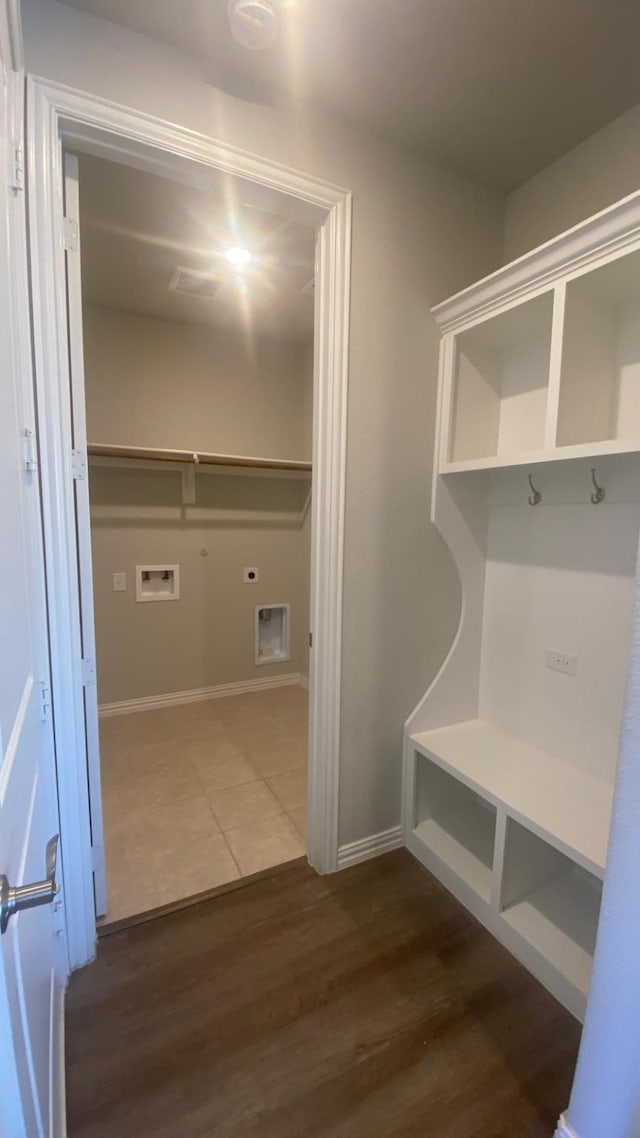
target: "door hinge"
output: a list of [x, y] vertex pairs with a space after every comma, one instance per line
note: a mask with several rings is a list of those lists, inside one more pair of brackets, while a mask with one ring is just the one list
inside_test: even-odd
[[35, 434], [33, 429], [29, 428], [23, 428], [23, 435], [24, 469], [29, 472], [37, 471], [38, 465], [35, 447]]
[[24, 191], [24, 149], [22, 143], [16, 143], [12, 149], [10, 179], [10, 187], [17, 191]]
[[66, 252], [74, 252], [78, 250], [79, 244], [79, 231], [78, 222], [71, 218], [65, 217], [63, 220], [63, 246]]
[[50, 720], [51, 710], [51, 697], [49, 684], [43, 681], [39, 683], [40, 693], [41, 720], [46, 721]]
[[82, 672], [82, 681], [84, 687], [92, 684], [95, 682], [95, 664], [93, 660], [83, 658], [81, 662]]
[[72, 476], [74, 480], [84, 480], [86, 477], [87, 463], [87, 457], [85, 451], [78, 449], [73, 449], [71, 453], [71, 466]]
[[313, 636], [312, 632], [309, 632], [308, 639], [308, 646], [311, 648], [313, 645]]
[[56, 896], [51, 906], [52, 912], [52, 922], [54, 932], [57, 938], [64, 939], [66, 935], [66, 919], [65, 915], [63, 894], [61, 890]]

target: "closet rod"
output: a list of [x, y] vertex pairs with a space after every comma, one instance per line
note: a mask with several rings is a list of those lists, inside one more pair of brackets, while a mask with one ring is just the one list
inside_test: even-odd
[[235, 456], [180, 450], [171, 450], [125, 446], [112, 446], [104, 444], [88, 444], [87, 451], [89, 456], [119, 459], [129, 459], [151, 461], [173, 462], [183, 464], [206, 465], [260, 469], [285, 470], [311, 472], [312, 464], [308, 462]]

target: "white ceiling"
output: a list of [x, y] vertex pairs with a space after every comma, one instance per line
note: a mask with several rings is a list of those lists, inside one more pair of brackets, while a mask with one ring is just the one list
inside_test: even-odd
[[[313, 296], [302, 291], [313, 277], [315, 238], [313, 228], [242, 203], [240, 185], [229, 182], [226, 197], [203, 192], [152, 174], [87, 155], [80, 155], [80, 205], [83, 294], [85, 301], [143, 315], [192, 323], [227, 327], [301, 343], [311, 339], [313, 331]], [[177, 266], [213, 274], [222, 281], [218, 295], [212, 300], [177, 294], [168, 287]], [[252, 264], [241, 272], [232, 267], [223, 254], [230, 246], [246, 246], [255, 254]]]
[[135, 29], [204, 60], [212, 83], [238, 96], [265, 103], [300, 98], [417, 149], [488, 184], [508, 191], [640, 100], [640, 0], [282, 0], [282, 31], [277, 46], [263, 53], [244, 50], [231, 38], [226, 19], [226, 0], [67, 0], [72, 6]]

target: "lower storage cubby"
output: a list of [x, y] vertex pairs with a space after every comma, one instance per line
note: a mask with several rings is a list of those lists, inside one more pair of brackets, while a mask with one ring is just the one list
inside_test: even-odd
[[489, 902], [495, 843], [496, 812], [494, 807], [424, 756], [416, 755], [416, 786], [414, 836], [418, 842], [445, 864], [453, 873], [485, 901]]
[[601, 882], [516, 821], [508, 819], [501, 899], [502, 916], [509, 926], [570, 984], [586, 996], [589, 986], [599, 915], [601, 895]]

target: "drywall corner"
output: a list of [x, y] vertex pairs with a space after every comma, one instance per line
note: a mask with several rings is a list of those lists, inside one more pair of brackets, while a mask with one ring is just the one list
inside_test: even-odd
[[632, 108], [552, 163], [507, 196], [504, 235], [504, 264], [509, 262], [626, 196], [640, 189], [640, 104]]

